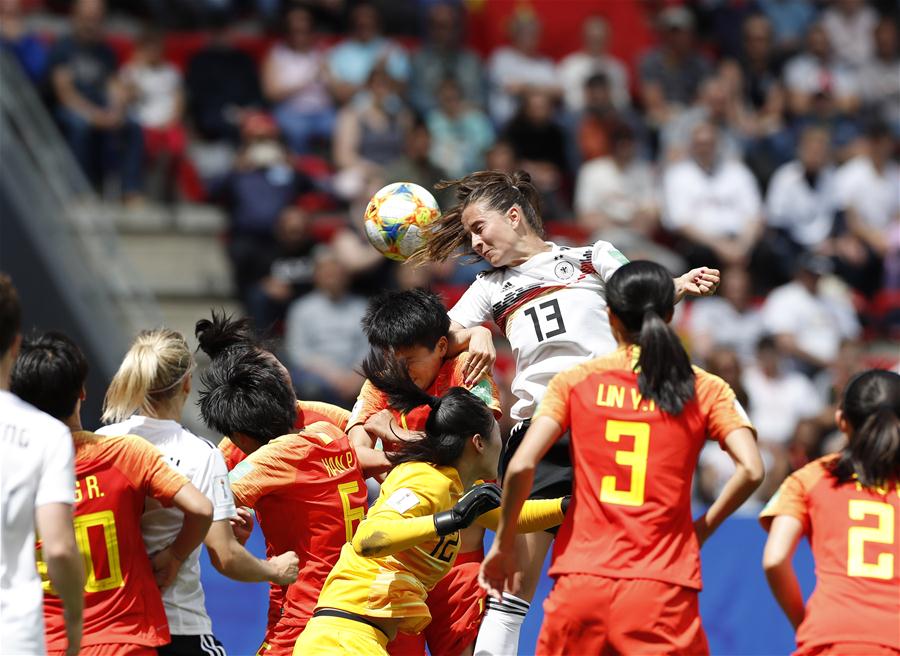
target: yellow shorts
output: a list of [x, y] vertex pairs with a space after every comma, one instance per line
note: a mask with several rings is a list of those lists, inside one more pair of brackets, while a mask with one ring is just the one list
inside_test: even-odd
[[320, 616], [311, 618], [294, 645], [293, 656], [332, 656], [338, 654], [366, 656], [387, 656], [386, 646], [388, 642], [387, 636], [379, 630], [364, 623], [338, 617]]

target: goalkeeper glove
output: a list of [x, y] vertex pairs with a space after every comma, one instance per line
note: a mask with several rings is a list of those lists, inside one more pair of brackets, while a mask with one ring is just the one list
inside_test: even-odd
[[434, 525], [439, 536], [444, 536], [461, 529], [469, 527], [479, 516], [500, 506], [501, 498], [501, 490], [495, 483], [484, 483], [473, 487], [449, 510], [434, 514]]

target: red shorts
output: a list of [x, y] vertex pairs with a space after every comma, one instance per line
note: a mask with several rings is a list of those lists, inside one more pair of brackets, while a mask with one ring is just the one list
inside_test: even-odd
[[283, 622], [279, 622], [267, 630], [263, 643], [256, 652], [257, 656], [291, 656], [296, 642], [306, 625], [287, 625]]
[[[79, 656], [157, 656], [157, 649], [141, 645], [114, 643], [107, 643], [84, 646], [79, 650]], [[48, 656], [65, 656], [65, 650], [47, 650]]]
[[447, 575], [429, 592], [427, 602], [432, 618], [431, 622], [422, 633], [415, 635], [400, 633], [388, 646], [388, 653], [392, 656], [423, 656], [426, 642], [431, 656], [457, 656], [476, 639], [484, 610], [486, 592], [478, 585], [478, 573], [483, 554], [480, 550], [459, 555]]
[[550, 594], [544, 603], [544, 619], [537, 645], [537, 654], [604, 654], [612, 652], [624, 654], [661, 654], [693, 656], [710, 653], [699, 615], [698, 591], [681, 586], [647, 579], [622, 579], [584, 574], [567, 574], [558, 577]]
[[795, 652], [793, 656], [896, 656], [900, 655], [900, 650], [888, 646], [871, 643], [857, 642], [840, 642], [806, 648], [800, 648]]

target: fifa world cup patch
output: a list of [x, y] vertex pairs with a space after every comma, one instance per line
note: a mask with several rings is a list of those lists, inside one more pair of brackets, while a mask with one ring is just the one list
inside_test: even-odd
[[237, 464], [229, 473], [228, 478], [232, 484], [253, 470], [253, 466], [251, 462], [245, 460]]
[[386, 505], [401, 514], [405, 513], [419, 504], [420, 500], [414, 492], [407, 488], [400, 488], [393, 493], [386, 501]]
[[490, 381], [485, 378], [483, 378], [474, 385], [468, 390], [486, 405], [490, 407], [493, 402], [493, 392]]

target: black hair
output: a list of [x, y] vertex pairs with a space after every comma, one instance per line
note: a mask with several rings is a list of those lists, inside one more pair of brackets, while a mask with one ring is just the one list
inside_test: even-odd
[[864, 487], [879, 487], [900, 482], [900, 398], [900, 375], [886, 370], [869, 370], [854, 377], [846, 387], [841, 404], [844, 417], [853, 429], [853, 434], [830, 470], [840, 484], [854, 480]]
[[370, 301], [362, 321], [363, 331], [372, 347], [387, 349], [421, 346], [433, 350], [441, 338], [448, 335], [450, 327], [450, 320], [443, 302], [435, 293], [419, 289], [400, 291], [390, 291], [381, 294]]
[[757, 342], [755, 352], [778, 350], [777, 342], [773, 334], [764, 334]]
[[634, 261], [619, 267], [606, 284], [606, 300], [609, 307], [625, 328], [627, 340], [640, 346], [640, 354], [637, 366], [639, 388], [642, 395], [653, 400], [668, 414], [678, 415], [695, 394], [695, 378], [689, 357], [678, 337], [668, 324], [674, 308], [674, 285], [670, 273], [661, 265], [648, 261]]
[[479, 434], [486, 440], [490, 439], [494, 421], [493, 414], [484, 402], [463, 387], [453, 387], [440, 397], [435, 397], [418, 387], [410, 377], [403, 362], [377, 349], [370, 351], [362, 365], [363, 372], [372, 384], [387, 395], [389, 405], [402, 412], [408, 412], [422, 405], [429, 405], [430, 411], [425, 425], [424, 436], [418, 440], [405, 442], [399, 451], [385, 453], [393, 465], [405, 462], [427, 462], [439, 466], [454, 466], [464, 451], [466, 442], [475, 434]]
[[199, 404], [201, 415], [206, 425], [219, 433], [230, 435], [241, 432], [264, 444], [277, 437], [293, 432], [297, 414], [294, 390], [270, 353], [252, 346], [238, 344], [232, 346], [217, 354], [202, 375]]
[[88, 362], [79, 347], [66, 335], [56, 332], [48, 332], [36, 338], [25, 340], [13, 368], [10, 384], [10, 391], [25, 401], [57, 419], [66, 419], [74, 412], [88, 374]]
[[4, 356], [12, 345], [21, 328], [21, 307], [18, 295], [10, 277], [0, 272], [0, 357]]
[[602, 72], [596, 72], [586, 77], [584, 84], [585, 87], [592, 87], [596, 86], [609, 87], [609, 79], [608, 75]]
[[198, 320], [195, 325], [195, 335], [198, 340], [200, 349], [213, 359], [228, 349], [235, 346], [241, 346], [257, 348], [263, 348], [259, 343], [254, 333], [251, 321], [247, 317], [236, 319], [231, 315], [226, 315], [224, 311], [211, 310], [211, 320], [205, 319]]

